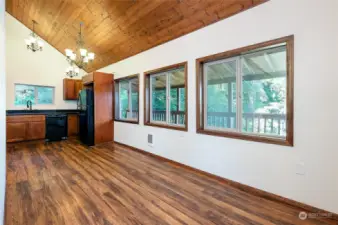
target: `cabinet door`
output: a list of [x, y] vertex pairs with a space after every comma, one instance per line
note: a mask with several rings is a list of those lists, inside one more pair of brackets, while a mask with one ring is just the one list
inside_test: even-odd
[[79, 126], [78, 115], [68, 115], [68, 136], [74, 136], [78, 135]]
[[76, 100], [78, 96], [80, 91], [83, 89], [82, 80], [75, 80], [75, 88]]
[[27, 123], [25, 122], [7, 122], [7, 126], [6, 133], [7, 142], [11, 142], [22, 141], [26, 140], [26, 135]]
[[63, 81], [64, 100], [76, 100], [77, 98], [77, 94], [75, 94], [75, 80], [71, 79], [65, 78]]
[[45, 132], [46, 134], [45, 127], [45, 121], [37, 121], [33, 122], [29, 122], [28, 124], [27, 133], [26, 138], [27, 136], [27, 140], [31, 140], [44, 139], [45, 137]]

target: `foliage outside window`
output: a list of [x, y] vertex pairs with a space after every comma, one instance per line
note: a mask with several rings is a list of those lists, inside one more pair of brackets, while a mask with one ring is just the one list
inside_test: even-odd
[[[229, 134], [233, 133], [235, 137], [243, 138], [240, 134], [265, 138], [285, 140], [292, 135], [293, 126], [290, 122], [292, 113], [292, 108], [288, 109], [288, 105], [291, 105], [288, 98], [288, 90], [292, 90], [288, 85], [292, 86], [291, 77], [287, 74], [291, 72], [288, 68], [290, 55], [287, 48], [287, 40], [280, 43], [276, 43], [254, 49], [248, 51], [238, 52], [236, 56], [200, 63], [202, 74], [200, 85], [202, 91], [204, 104], [204, 108], [200, 108], [200, 117], [198, 129], [206, 132], [210, 131], [216, 134]], [[285, 144], [292, 145], [292, 141]]]
[[53, 104], [54, 104], [54, 93], [55, 89], [54, 87], [42, 86], [33, 85], [19, 84], [15, 84], [15, 103], [13, 103], [17, 106], [26, 105], [28, 101], [31, 101], [33, 105], [42, 104], [46, 105]]
[[187, 122], [186, 117], [186, 63], [183, 63], [156, 70], [156, 72], [146, 73], [146, 77], [145, 81], [146, 85], [146, 110], [145, 114], [146, 118], [145, 125], [155, 125], [170, 128], [174, 128], [185, 131]]
[[131, 76], [117, 80], [115, 80], [115, 120], [124, 121], [134, 122], [138, 122], [139, 114], [139, 79], [138, 75], [133, 75], [135, 76]]

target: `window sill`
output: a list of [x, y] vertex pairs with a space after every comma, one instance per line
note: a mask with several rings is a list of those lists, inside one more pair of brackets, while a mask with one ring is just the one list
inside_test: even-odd
[[133, 120], [126, 120], [114, 119], [115, 122], [129, 123], [132, 124], [139, 124], [139, 121]]
[[251, 135], [240, 133], [231, 132], [223, 131], [209, 130], [201, 129], [197, 129], [196, 133], [202, 134], [231, 138], [243, 140], [258, 142], [270, 144], [273, 144], [286, 146], [293, 147], [293, 142], [292, 138], [288, 137], [285, 139], [280, 139], [272, 137], [261, 136]]
[[187, 126], [180, 126], [170, 125], [164, 124], [150, 123], [148, 122], [143, 125], [148, 126], [150, 126], [162, 128], [177, 130], [181, 131], [185, 131], [189, 130], [187, 128]]

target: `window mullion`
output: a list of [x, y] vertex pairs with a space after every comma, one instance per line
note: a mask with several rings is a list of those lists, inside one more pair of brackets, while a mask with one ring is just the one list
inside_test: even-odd
[[121, 98], [121, 82], [118, 83], [119, 89], [119, 97], [118, 95], [119, 99], [119, 119], [122, 119], [122, 110], [121, 101], [122, 103]]
[[[132, 100], [131, 96], [132, 90], [131, 80], [128, 81], [129, 86], [128, 99], [128, 107], [129, 113], [127, 111], [127, 118], [130, 119], [132, 118], [132, 102], [131, 98]], [[128, 115], [128, 113], [129, 114], [129, 118]]]
[[241, 62], [240, 57], [237, 57], [236, 62], [237, 69], [236, 71], [236, 75], [237, 93], [237, 130], [239, 132], [243, 131], [242, 130], [242, 79]]
[[153, 95], [152, 90], [153, 92], [152, 87], [152, 78], [153, 77], [149, 76], [149, 109], [150, 107], [149, 112], [149, 120], [150, 120], [149, 122], [153, 121], [153, 117], [152, 106], [152, 100], [153, 102], [152, 97], [152, 93]]
[[203, 68], [204, 72], [203, 70], [203, 75], [202, 79], [203, 79], [202, 85], [203, 85], [202, 89], [205, 91], [203, 91], [204, 99], [203, 97], [204, 101], [203, 104], [204, 106], [202, 110], [203, 110], [203, 114], [204, 116], [203, 121], [204, 119], [203, 124], [204, 122], [203, 127], [206, 128], [208, 126], [207, 121], [207, 93], [208, 89], [207, 82], [207, 66], [206, 66]]
[[166, 119], [166, 123], [169, 124], [170, 122], [170, 82], [169, 73], [166, 73], [166, 93], [167, 97], [166, 110], [167, 117]]
[[37, 88], [38, 87], [34, 86], [34, 93], [35, 97], [34, 95], [35, 100], [35, 104], [38, 104], [38, 93]]

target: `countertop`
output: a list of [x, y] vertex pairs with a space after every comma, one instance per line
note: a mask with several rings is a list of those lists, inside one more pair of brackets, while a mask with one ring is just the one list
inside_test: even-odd
[[80, 111], [76, 109], [69, 109], [45, 110], [38, 110], [35, 109], [31, 110], [6, 110], [6, 116], [24, 115], [45, 115], [54, 114], [52, 115], [59, 114], [78, 114]]

